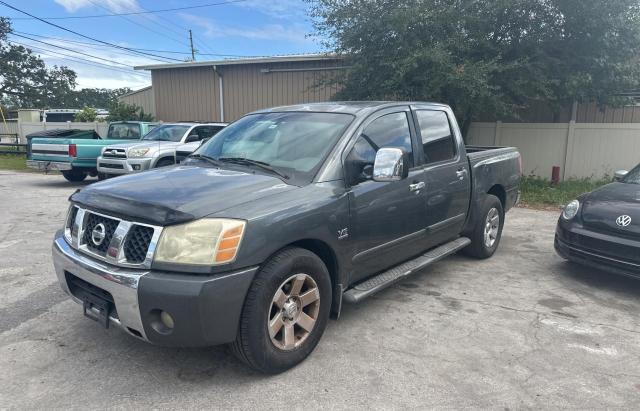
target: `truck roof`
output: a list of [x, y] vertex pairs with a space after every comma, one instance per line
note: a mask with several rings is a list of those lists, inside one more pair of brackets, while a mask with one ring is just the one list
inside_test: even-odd
[[361, 114], [383, 108], [401, 105], [425, 105], [442, 108], [447, 106], [445, 104], [430, 102], [385, 101], [340, 101], [336, 102], [310, 103], [275, 107], [256, 111], [253, 113], [279, 112], [286, 111], [300, 111], [323, 112], [354, 114]]

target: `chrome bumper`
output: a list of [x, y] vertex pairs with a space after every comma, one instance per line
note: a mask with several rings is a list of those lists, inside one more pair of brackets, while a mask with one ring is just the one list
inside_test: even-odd
[[83, 304], [83, 302], [72, 294], [66, 279], [66, 272], [108, 292], [112, 295], [117, 313], [118, 318], [110, 316], [110, 322], [120, 327], [133, 336], [147, 340], [141, 318], [138, 299], [138, 285], [141, 277], [149, 271], [118, 268], [92, 259], [72, 249], [63, 236], [62, 232], [58, 232], [54, 240], [52, 253], [55, 270], [61, 287], [76, 303]]
[[[147, 170], [151, 168], [153, 158], [127, 159], [122, 159], [98, 157], [97, 162], [97, 170], [101, 173], [113, 175], [118, 175], [129, 174]], [[138, 170], [134, 169], [134, 165], [140, 168]], [[110, 165], [110, 167], [105, 165]]]
[[62, 162], [47, 161], [37, 160], [27, 160], [26, 164], [27, 167], [42, 171], [57, 170], [64, 171], [71, 170], [72, 166], [70, 163]]

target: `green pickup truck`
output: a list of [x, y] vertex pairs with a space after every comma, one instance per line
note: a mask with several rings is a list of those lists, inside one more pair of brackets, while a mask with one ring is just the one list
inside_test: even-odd
[[59, 170], [67, 181], [76, 182], [83, 181], [88, 175], [99, 176], [97, 169], [97, 159], [100, 155], [103, 147], [117, 143], [123, 143], [138, 140], [156, 126], [155, 123], [132, 121], [110, 123], [106, 138], [102, 139], [93, 132], [74, 132], [53, 134], [45, 133], [41, 136], [35, 136], [29, 139], [28, 145], [27, 166], [41, 171]]

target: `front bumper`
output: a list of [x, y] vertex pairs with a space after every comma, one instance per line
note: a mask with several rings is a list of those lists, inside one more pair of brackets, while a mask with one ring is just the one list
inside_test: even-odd
[[121, 175], [134, 173], [150, 169], [152, 165], [152, 158], [131, 158], [123, 159], [99, 157], [97, 161], [97, 170], [101, 173], [113, 175]]
[[580, 225], [559, 221], [556, 231], [554, 245], [556, 252], [565, 259], [617, 274], [640, 278], [640, 262], [637, 258], [640, 254], [640, 241], [592, 231], [586, 229]]
[[[208, 276], [180, 274], [147, 270], [125, 269], [95, 260], [70, 247], [61, 231], [56, 234], [52, 252], [56, 274], [62, 288], [75, 302], [86, 305], [86, 291], [90, 292], [102, 298], [111, 299], [114, 309], [109, 316], [108, 322], [143, 340], [159, 345], [188, 347], [217, 345], [231, 342], [235, 340], [245, 295], [258, 268], [254, 267], [235, 272]], [[159, 311], [167, 311], [174, 319], [174, 327], [171, 331], [158, 326]], [[93, 308], [93, 314], [97, 315], [99, 311]]]
[[58, 170], [63, 171], [71, 170], [72, 166], [70, 163], [64, 162], [49, 161], [37, 160], [27, 160], [26, 165], [30, 168], [42, 171]]

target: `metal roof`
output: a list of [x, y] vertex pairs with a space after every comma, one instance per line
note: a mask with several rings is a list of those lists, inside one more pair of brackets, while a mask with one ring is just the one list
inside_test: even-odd
[[246, 58], [230, 59], [207, 61], [195, 61], [180, 63], [158, 64], [153, 65], [135, 66], [134, 70], [154, 70], [178, 68], [203, 67], [213, 66], [234, 65], [256, 64], [277, 63], [307, 61], [338, 60], [343, 58], [333, 54], [304, 54], [302, 55], [293, 55], [281, 56]]
[[133, 90], [125, 94], [118, 96], [119, 97], [124, 97], [128, 96], [141, 92], [145, 91], [152, 88], [152, 86], [151, 85], [137, 90]]

